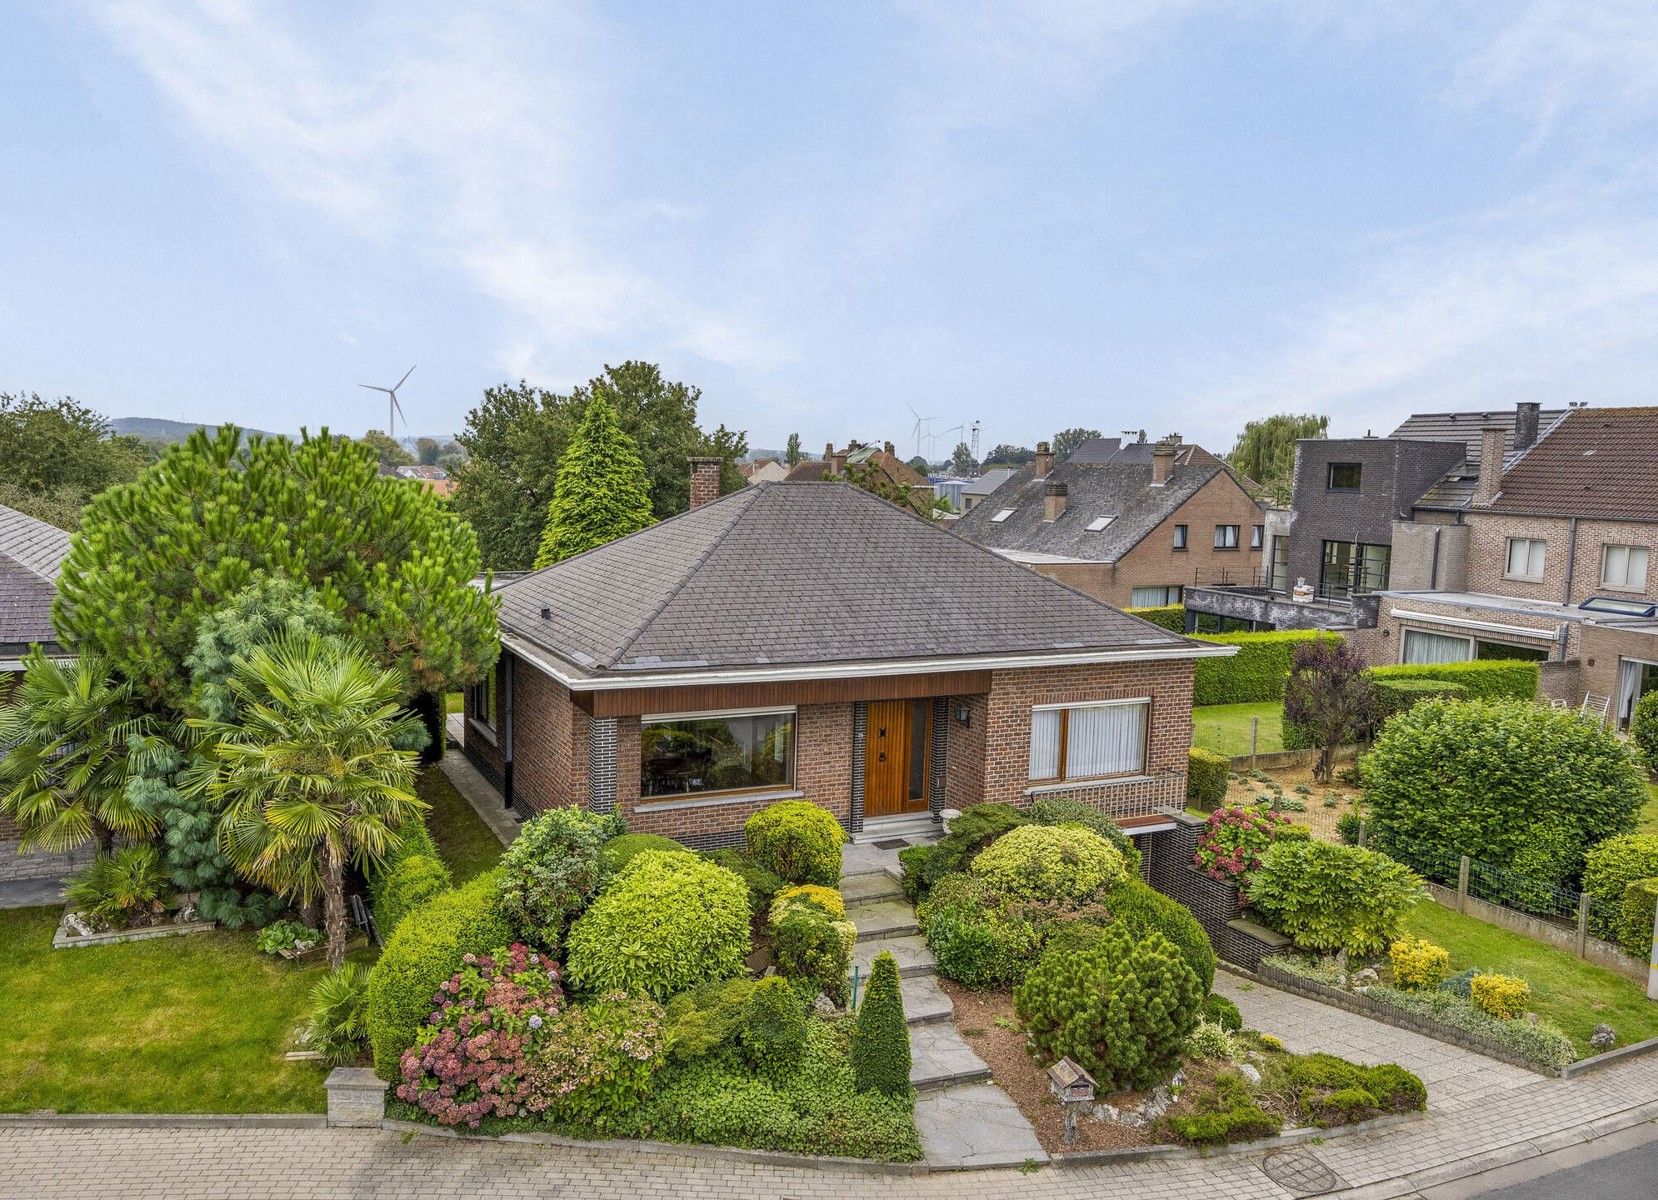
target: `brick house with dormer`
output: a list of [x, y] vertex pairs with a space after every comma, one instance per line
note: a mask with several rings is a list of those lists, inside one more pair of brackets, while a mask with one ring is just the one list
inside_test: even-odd
[[622, 814], [633, 830], [663, 833], [702, 848], [739, 843], [746, 817], [781, 798], [806, 799], [827, 809], [854, 833], [935, 819], [942, 810], [993, 800], [1023, 804], [1048, 793], [1076, 797], [1141, 833], [1164, 828], [1184, 802], [1194, 659], [1232, 649], [1187, 640], [987, 552], [857, 487], [822, 483], [760, 483], [724, 497], [697, 482], [706, 465], [696, 463], [689, 512], [499, 587], [502, 658], [493, 674], [465, 696], [464, 754], [522, 812], [575, 804]]

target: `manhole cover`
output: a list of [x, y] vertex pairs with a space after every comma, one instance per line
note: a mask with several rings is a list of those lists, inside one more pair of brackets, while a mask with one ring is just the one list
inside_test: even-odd
[[1264, 1173], [1278, 1185], [1298, 1195], [1307, 1196], [1325, 1193], [1345, 1185], [1338, 1175], [1310, 1153], [1298, 1149], [1269, 1153], [1261, 1163]]
[[911, 844], [907, 839], [899, 838], [892, 838], [877, 841], [873, 844], [879, 849], [888, 850], [903, 848], [907, 847]]

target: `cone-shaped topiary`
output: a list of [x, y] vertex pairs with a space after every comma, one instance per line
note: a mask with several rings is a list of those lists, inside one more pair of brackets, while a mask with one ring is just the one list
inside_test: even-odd
[[743, 1012], [739, 1036], [750, 1062], [757, 1067], [785, 1068], [797, 1062], [806, 1043], [807, 1028], [803, 1005], [786, 978], [774, 975], [761, 980], [755, 985]]
[[588, 403], [559, 467], [535, 564], [537, 568], [548, 566], [639, 530], [653, 523], [646, 471], [635, 442], [621, 429], [615, 408], [604, 395], [595, 395]]
[[884, 951], [873, 961], [868, 990], [859, 1008], [851, 1049], [851, 1059], [857, 1088], [861, 1091], [877, 1091], [890, 1095], [903, 1095], [910, 1087], [911, 1056], [908, 1029], [903, 1009], [898, 967], [895, 958]]
[[1184, 1039], [1194, 1029], [1202, 1013], [1203, 986], [1179, 950], [1165, 936], [1152, 930], [1133, 931], [1114, 924], [1094, 948], [1079, 951], [1059, 950], [1045, 954], [1014, 992], [1015, 1012], [1027, 1027], [1039, 1064], [1050, 1064], [1067, 1055], [1094, 1076], [1101, 1093], [1150, 1086], [1174, 1068]]

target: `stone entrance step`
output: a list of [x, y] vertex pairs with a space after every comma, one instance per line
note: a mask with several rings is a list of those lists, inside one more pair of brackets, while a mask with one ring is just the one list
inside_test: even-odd
[[919, 929], [914, 911], [907, 902], [899, 899], [868, 901], [849, 906], [847, 916], [858, 928], [858, 942], [863, 942], [906, 937], [918, 933]]
[[1023, 1166], [1029, 1161], [1044, 1162], [1049, 1161], [1030, 1124], [1009, 1097], [993, 1084], [980, 1082], [932, 1091], [919, 1096], [915, 1105], [915, 1120], [927, 1164], [937, 1169], [966, 1169]]
[[912, 1086], [921, 1092], [989, 1080], [991, 1074], [988, 1067], [961, 1038], [951, 1022], [913, 1025], [910, 1029], [912, 1064], [910, 1076]]
[[866, 821], [864, 828], [851, 836], [851, 842], [855, 845], [867, 845], [883, 841], [901, 839], [914, 843], [935, 841], [942, 833], [942, 826], [927, 814], [894, 818], [879, 818]]
[[942, 989], [934, 976], [924, 975], [900, 979], [900, 987], [907, 1024], [912, 1027], [951, 1021], [953, 1017], [953, 1004], [949, 997]]
[[867, 979], [874, 959], [880, 953], [889, 951], [897, 961], [901, 978], [932, 975], [935, 970], [935, 960], [924, 939], [918, 935], [859, 942], [853, 949], [852, 964], [859, 974], [860, 979]]
[[866, 901], [899, 900], [904, 899], [901, 884], [883, 870], [847, 876], [842, 879], [840, 890], [848, 905], [856, 905]]

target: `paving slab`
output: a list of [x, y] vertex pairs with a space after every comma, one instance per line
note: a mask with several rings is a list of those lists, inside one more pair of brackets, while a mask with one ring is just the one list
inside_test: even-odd
[[869, 901], [892, 900], [902, 901], [905, 897], [898, 881], [884, 871], [874, 871], [844, 876], [841, 882], [840, 890], [848, 905]]
[[951, 1022], [912, 1026], [910, 1032], [912, 1062], [910, 1081], [919, 1093], [959, 1084], [980, 1082], [990, 1080], [990, 1069], [961, 1038]]
[[862, 978], [867, 979], [875, 956], [883, 952], [891, 953], [897, 962], [901, 978], [933, 974], [935, 970], [934, 956], [920, 935], [903, 936], [860, 942], [853, 949], [852, 964]]
[[934, 977], [927, 974], [900, 979], [900, 987], [906, 1021], [911, 1026], [951, 1021], [953, 1017], [953, 1003]]
[[1047, 1156], [1036, 1137], [1034, 1129], [1003, 1090], [988, 1082], [946, 1088], [919, 1096], [914, 1115], [927, 1163], [932, 1166], [958, 1169], [1021, 1166], [1030, 1161], [1047, 1162]]
[[857, 927], [859, 942], [905, 937], [917, 934], [919, 930], [914, 910], [905, 900], [868, 901], [848, 906], [847, 918]]

